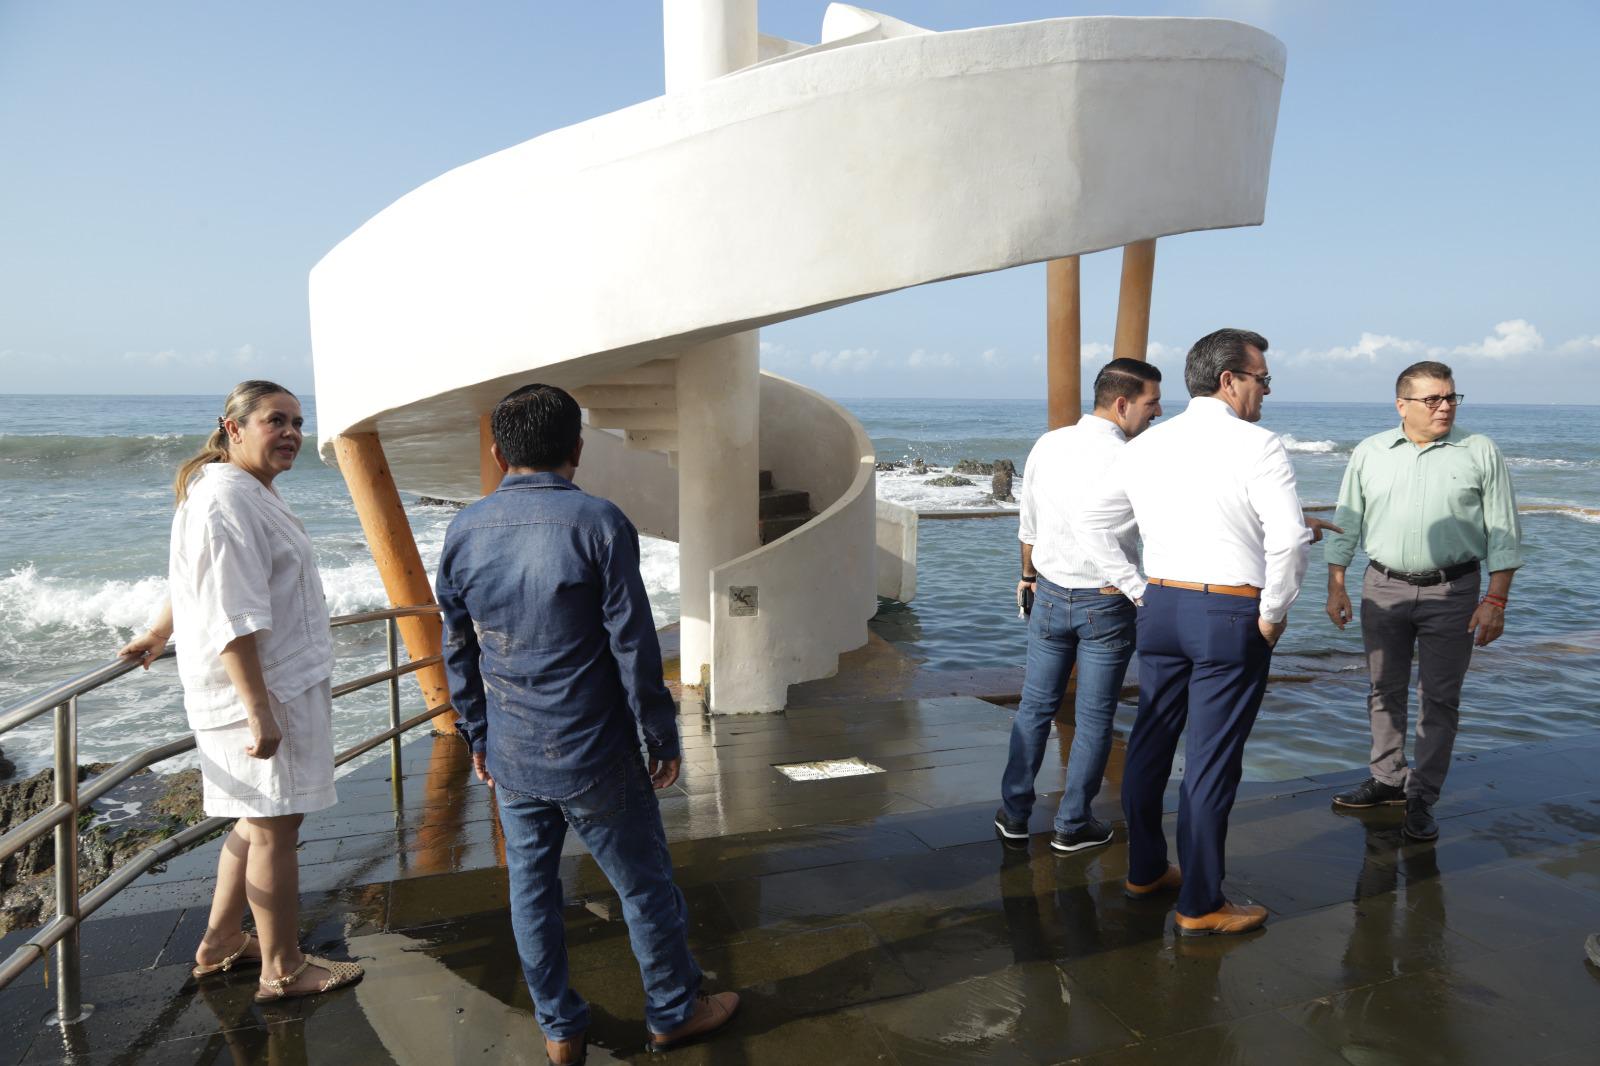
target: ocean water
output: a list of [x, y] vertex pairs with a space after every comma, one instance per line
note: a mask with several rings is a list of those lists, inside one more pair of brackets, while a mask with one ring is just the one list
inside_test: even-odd
[[[148, 621], [163, 600], [173, 471], [198, 447], [221, 402], [219, 397], [0, 396], [0, 707], [102, 661]], [[1460, 424], [1492, 435], [1510, 460], [1523, 515], [1529, 562], [1515, 583], [1506, 636], [1476, 654], [1464, 697], [1461, 751], [1593, 731], [1600, 719], [1600, 408], [1467, 404]], [[1012, 601], [1018, 555], [1014, 517], [921, 523], [918, 596], [912, 605], [884, 604], [873, 627], [936, 669], [1022, 662], [1025, 638]], [[1307, 583], [1275, 661], [1276, 675], [1247, 754], [1246, 775], [1260, 780], [1348, 768], [1365, 762], [1367, 741], [1360, 639], [1356, 626], [1339, 633], [1322, 614], [1325, 569], [1315, 547]], [[1013, 460], [1020, 469], [1045, 420], [1042, 401], [843, 400], [872, 435], [881, 460], [923, 459], [929, 474], [880, 473], [879, 496], [924, 510], [989, 509], [987, 477], [960, 489], [926, 484], [962, 458]], [[333, 614], [383, 607], [383, 592], [340, 477], [307, 446], [298, 465], [276, 483], [313, 536]], [[1392, 405], [1279, 404], [1268, 399], [1263, 424], [1281, 433], [1294, 459], [1305, 504], [1332, 503], [1351, 447], [1394, 421]], [[116, 758], [184, 731], [181, 701], [170, 664], [126, 678], [83, 699], [82, 760]], [[646, 539], [642, 565], [658, 624], [677, 619], [677, 545]], [[336, 630], [340, 679], [382, 668], [382, 628], [377, 626]], [[386, 716], [382, 687], [339, 700], [335, 726], [342, 745], [380, 728]], [[424, 563], [434, 567], [453, 510], [407, 501]], [[30, 772], [48, 762], [50, 728], [40, 722], [0, 740], [8, 757]]]

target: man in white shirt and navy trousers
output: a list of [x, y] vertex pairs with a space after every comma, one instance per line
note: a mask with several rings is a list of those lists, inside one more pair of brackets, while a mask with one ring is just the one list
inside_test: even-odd
[[[1116, 704], [1133, 651], [1135, 607], [1117, 588], [1109, 583], [1080, 547], [1072, 530], [1072, 511], [1092, 493], [1126, 441], [1140, 434], [1161, 412], [1160, 371], [1145, 362], [1123, 358], [1108, 363], [1095, 378], [1093, 412], [1074, 425], [1050, 431], [1037, 441], [1025, 464], [1020, 516], [1021, 570], [1018, 597], [1032, 593], [1026, 671], [1001, 787], [1002, 803], [994, 818], [999, 833], [1008, 840], [1027, 841], [1029, 819], [1035, 800], [1034, 783], [1048, 745], [1050, 729], [1076, 662], [1075, 725], [1064, 790], [1054, 821], [1051, 848], [1068, 853], [1110, 842], [1112, 828], [1092, 817], [1090, 807], [1101, 786], [1110, 750]], [[1137, 532], [1131, 518], [1114, 532], [1129, 551], [1136, 551]]]
[[[1227, 824], [1240, 779], [1243, 750], [1263, 698], [1273, 648], [1286, 626], [1287, 611], [1299, 592], [1312, 536], [1301, 509], [1290, 459], [1278, 436], [1256, 425], [1270, 384], [1263, 336], [1226, 328], [1199, 339], [1187, 355], [1184, 382], [1193, 398], [1185, 412], [1126, 445], [1095, 499], [1083, 507], [1079, 539], [1108, 578], [1138, 606], [1139, 711], [1128, 742], [1122, 796], [1129, 837], [1128, 895], [1138, 898], [1178, 889], [1175, 924], [1181, 936], [1244, 933], [1265, 923], [1265, 907], [1229, 903], [1221, 892]], [[1170, 864], [1162, 825], [1164, 793], [1178, 741], [1187, 724], [1188, 736], [1177, 824], [1177, 865]], [[1146, 580], [1116, 533], [1132, 517], [1143, 537]]]

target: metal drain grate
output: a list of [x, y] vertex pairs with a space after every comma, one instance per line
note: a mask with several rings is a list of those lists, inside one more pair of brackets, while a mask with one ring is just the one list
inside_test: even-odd
[[814, 781], [881, 773], [883, 769], [858, 757], [824, 760], [793, 764], [774, 764], [775, 768], [794, 781]]

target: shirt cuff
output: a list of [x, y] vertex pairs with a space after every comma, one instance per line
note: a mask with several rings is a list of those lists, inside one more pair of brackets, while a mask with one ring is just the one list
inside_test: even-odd
[[270, 612], [245, 611], [218, 621], [210, 630], [207, 635], [212, 654], [220, 655], [225, 648], [238, 638], [257, 632], [270, 631], [272, 623]]
[[1485, 563], [1487, 571], [1491, 572], [1520, 569], [1524, 564], [1520, 554], [1514, 553], [1491, 553]]

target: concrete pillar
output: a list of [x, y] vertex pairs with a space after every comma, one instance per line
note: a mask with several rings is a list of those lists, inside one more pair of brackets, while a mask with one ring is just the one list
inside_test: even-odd
[[[431, 587], [377, 433], [341, 434], [334, 442], [338, 465], [350, 492], [367, 541], [392, 606], [414, 606], [435, 603]], [[421, 659], [442, 653], [442, 622], [436, 615], [398, 619], [398, 629], [411, 659]], [[427, 707], [449, 706], [449, 695], [444, 667], [437, 664], [414, 673]], [[447, 710], [433, 719], [436, 730], [454, 732], [454, 713]]]
[[[681, 645], [681, 676], [684, 683], [706, 685], [711, 681], [711, 569], [759, 547], [759, 436], [759, 344], [756, 330], [695, 346], [679, 354], [677, 376]], [[758, 55], [755, 0], [663, 0], [666, 89], [679, 92], [756, 62]]]
[[1119, 358], [1146, 359], [1147, 355], [1156, 242], [1153, 238], [1132, 243], [1124, 247], [1116, 329], [1113, 356]]
[[490, 415], [480, 416], [479, 426], [480, 493], [484, 496], [494, 493], [504, 475], [492, 455], [491, 448], [494, 443]]
[[1048, 262], [1046, 266], [1047, 301], [1047, 368], [1048, 428], [1052, 430], [1076, 424], [1081, 414], [1082, 396], [1080, 285], [1080, 257], [1072, 256]]
[[679, 91], [753, 64], [758, 60], [757, 0], [663, 0], [663, 35], [665, 62], [665, 86], [668, 93]]

